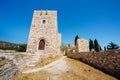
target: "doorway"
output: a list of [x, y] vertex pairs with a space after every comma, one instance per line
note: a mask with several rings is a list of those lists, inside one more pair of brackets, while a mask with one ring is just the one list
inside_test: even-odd
[[41, 40], [40, 40], [38, 49], [40, 50], [44, 50], [45, 48], [45, 40], [43, 39]]

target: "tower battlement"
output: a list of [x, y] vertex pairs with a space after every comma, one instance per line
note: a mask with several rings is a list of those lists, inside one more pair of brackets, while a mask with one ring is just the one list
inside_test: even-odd
[[44, 16], [47, 15], [45, 16], [52, 15], [57, 15], [57, 11], [55, 10], [35, 10], [34, 13], [35, 14], [39, 16]]

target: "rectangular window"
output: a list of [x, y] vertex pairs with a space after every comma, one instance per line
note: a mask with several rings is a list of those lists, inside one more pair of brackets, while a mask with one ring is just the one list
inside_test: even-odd
[[46, 20], [43, 20], [42, 23], [45, 24], [46, 22]]

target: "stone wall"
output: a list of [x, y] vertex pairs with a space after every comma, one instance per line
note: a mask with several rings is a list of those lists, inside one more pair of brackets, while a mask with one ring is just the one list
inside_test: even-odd
[[13, 55], [9, 54], [10, 55], [6, 54], [8, 55], [4, 54], [5, 58], [6, 61], [4, 65], [0, 66], [0, 80], [13, 80], [13, 78], [17, 75], [21, 73], [22, 68], [26, 66], [26, 61], [25, 61], [22, 59], [26, 56], [22, 54], [17, 55]]
[[0, 67], [0, 80], [13, 80], [13, 79], [16, 75], [20, 74], [20, 72], [17, 65], [15, 64], [14, 64], [13, 60], [9, 60], [7, 59], [5, 64], [1, 66]]
[[27, 60], [29, 59], [27, 58], [30, 58], [30, 56], [26, 55], [26, 53], [22, 54], [1, 54], [5, 56], [5, 59], [6, 61], [4, 65], [0, 66], [0, 80], [13, 80], [13, 79], [16, 75], [20, 74], [22, 69], [23, 69], [23, 67], [27, 66], [27, 63], [31, 62]]
[[77, 43], [76, 48], [77, 48], [77, 52], [88, 52], [89, 50], [89, 44], [87, 40], [83, 39], [79, 38], [81, 39], [77, 39]]
[[7, 54], [8, 53], [1, 54], [5, 56], [6, 62], [4, 65], [0, 66], [0, 80], [13, 80], [14, 76], [15, 76], [21, 73], [22, 69], [27, 66], [34, 66], [39, 62], [49, 57], [55, 57], [55, 55], [48, 54], [50, 55], [46, 54], [45, 54], [42, 52], [41, 54], [35, 53], [37, 54], [33, 54], [21, 53], [17, 54], [19, 53]]
[[71, 54], [68, 56], [74, 59], [80, 60], [96, 68], [101, 70], [106, 73], [116, 77], [119, 79], [120, 79], [120, 50], [111, 50], [107, 51], [95, 52], [90, 52], [76, 53]]
[[0, 50], [0, 53], [15, 53], [17, 51], [13, 50]]

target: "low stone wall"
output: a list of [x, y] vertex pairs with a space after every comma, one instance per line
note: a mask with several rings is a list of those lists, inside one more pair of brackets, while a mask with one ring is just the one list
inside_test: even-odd
[[120, 50], [108, 50], [110, 51], [95, 52], [89, 52], [77, 53], [69, 54], [68, 57], [79, 60], [83, 61], [83, 62], [88, 64], [98, 69], [102, 70], [102, 71], [118, 78], [119, 80], [120, 78]]
[[6, 63], [2, 66], [0, 68], [0, 80], [13, 80], [14, 76], [18, 75], [20, 72], [18, 68], [14, 63], [13, 60], [6, 60]]
[[24, 61], [24, 58], [28, 56], [27, 55], [23, 53], [22, 54], [20, 53], [16, 53], [10, 54], [4, 53], [3, 55], [6, 57], [4, 58], [8, 60], [6, 61], [13, 61], [13, 65], [14, 63], [18, 68], [20, 71], [25, 65], [26, 67], [26, 61]]
[[0, 80], [13, 80], [14, 76], [15, 76], [21, 73], [22, 69], [26, 66], [34, 66], [39, 62], [49, 57], [54, 57], [55, 55], [54, 56], [50, 54], [48, 55], [49, 54], [44, 54], [41, 52], [35, 54], [23, 53], [17, 53], [9, 54], [5, 53], [1, 55], [4, 55], [6, 59], [6, 63], [4, 65], [0, 66]]
[[13, 50], [1, 50], [0, 48], [0, 53], [15, 53], [17, 51]]
[[25, 60], [24, 62], [23, 59], [25, 56], [24, 54], [4, 54], [5, 58], [6, 61], [4, 65], [0, 66], [0, 80], [13, 80], [14, 76], [15, 76], [21, 73], [22, 68], [25, 66], [26, 66]]

